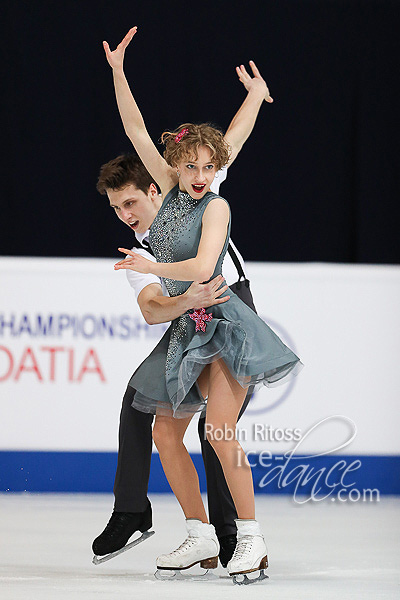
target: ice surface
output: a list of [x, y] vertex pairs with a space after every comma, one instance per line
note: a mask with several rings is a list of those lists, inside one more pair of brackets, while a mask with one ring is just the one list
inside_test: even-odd
[[216, 571], [218, 580], [199, 582], [159, 582], [154, 577], [156, 555], [175, 549], [185, 538], [184, 518], [176, 501], [171, 495], [152, 495], [155, 535], [140, 545], [108, 562], [98, 566], [92, 564], [91, 542], [104, 528], [112, 511], [113, 497], [105, 495], [58, 495], [0, 494], [0, 600], [119, 599], [144, 598], [148, 600], [170, 598], [200, 599], [265, 598], [276, 600], [294, 600], [395, 599], [400, 597], [399, 558], [399, 545], [400, 498], [383, 497], [379, 502], [336, 503], [328, 500], [297, 505], [290, 497], [256, 496], [257, 515], [266, 536], [270, 557], [269, 580], [252, 586], [234, 586], [220, 565]]

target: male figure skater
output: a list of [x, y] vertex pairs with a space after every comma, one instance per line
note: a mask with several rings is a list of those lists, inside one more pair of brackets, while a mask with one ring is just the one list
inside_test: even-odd
[[[136, 531], [147, 532], [152, 526], [151, 504], [147, 497], [147, 493], [152, 447], [152, 423], [154, 416], [138, 411], [131, 406], [135, 391], [128, 385], [123, 400], [120, 419], [118, 461], [114, 487], [115, 502], [113, 513], [104, 531], [94, 540], [92, 548], [96, 555], [101, 556], [118, 553]], [[161, 205], [161, 200], [154, 182], [136, 154], [122, 155], [102, 166], [97, 186], [99, 192], [108, 196], [111, 206], [122, 221], [134, 231], [136, 246], [133, 250], [152, 260], [148, 241], [149, 229]], [[228, 300], [218, 298], [227, 288], [218, 289], [223, 279], [218, 277], [206, 284], [194, 282], [185, 293], [177, 297], [169, 297], [160, 279], [151, 274], [144, 274], [126, 270], [128, 281], [134, 289], [139, 306], [146, 321], [150, 324], [167, 322], [176, 318], [193, 308], [211, 306]], [[215, 526], [220, 545], [220, 562], [225, 568], [232, 555], [236, 544], [236, 527], [234, 521], [237, 514], [218, 459], [204, 433], [205, 417], [199, 419], [198, 429], [206, 472], [210, 522]], [[224, 136], [232, 150], [228, 167], [232, 164], [251, 132], [263, 100], [272, 101], [265, 83], [254, 64], [250, 62], [254, 77], [249, 75], [243, 65], [237, 68], [238, 75], [248, 92], [247, 96]], [[230, 247], [223, 264], [223, 274], [226, 282], [245, 303], [255, 310], [248, 282], [245, 276], [243, 259], [230, 240]], [[216, 174], [211, 190], [218, 193], [220, 183], [226, 178], [226, 168]], [[247, 396], [239, 416], [243, 413], [251, 397], [251, 391]]]

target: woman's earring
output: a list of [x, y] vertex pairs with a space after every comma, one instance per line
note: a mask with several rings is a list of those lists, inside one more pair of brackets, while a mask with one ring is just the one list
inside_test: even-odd
[[180, 173], [178, 170], [177, 173], [178, 179], [180, 177]]

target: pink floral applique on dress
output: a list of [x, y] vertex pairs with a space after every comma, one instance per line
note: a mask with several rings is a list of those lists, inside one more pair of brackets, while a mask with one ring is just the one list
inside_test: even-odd
[[208, 322], [212, 320], [212, 313], [207, 314], [204, 308], [199, 309], [193, 311], [195, 312], [189, 314], [189, 316], [196, 324], [195, 330], [196, 332], [201, 330], [203, 332], [207, 331], [206, 330], [206, 322]]

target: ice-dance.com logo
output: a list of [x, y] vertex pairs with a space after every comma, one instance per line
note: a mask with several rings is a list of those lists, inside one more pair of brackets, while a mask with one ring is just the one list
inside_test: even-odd
[[[362, 459], [336, 454], [351, 444], [356, 437], [357, 429], [354, 421], [343, 415], [333, 415], [319, 421], [304, 433], [299, 429], [276, 429], [260, 424], [253, 424], [253, 439], [267, 441], [295, 441], [293, 448], [282, 455], [274, 455], [269, 449], [260, 452], [238, 450], [237, 459], [237, 466], [251, 465], [256, 485], [260, 490], [270, 486], [271, 491], [278, 493], [285, 492], [293, 495], [293, 500], [300, 505], [310, 501], [321, 501], [329, 498], [332, 502], [380, 501], [380, 493], [378, 489], [357, 489], [356, 473], [362, 466]], [[348, 435], [342, 442], [327, 450], [308, 454], [302, 453], [301, 447], [310, 436], [325, 425], [335, 422], [343, 423], [348, 430]], [[208, 425], [207, 437], [212, 441], [248, 439], [242, 430], [235, 431], [226, 429], [212, 429]]]

